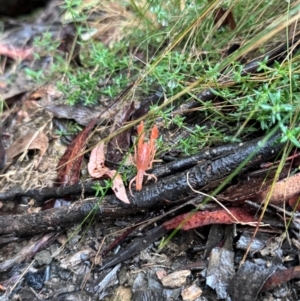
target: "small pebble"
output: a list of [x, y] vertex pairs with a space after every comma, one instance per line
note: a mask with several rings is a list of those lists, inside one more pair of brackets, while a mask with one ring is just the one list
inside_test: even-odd
[[193, 301], [202, 295], [202, 291], [196, 284], [192, 284], [192, 285], [184, 289], [181, 294], [182, 298], [183, 301]]
[[161, 280], [161, 281], [164, 287], [175, 288], [176, 288], [180, 287], [186, 283], [186, 279], [191, 273], [191, 271], [189, 270], [182, 270], [171, 273], [162, 279]]

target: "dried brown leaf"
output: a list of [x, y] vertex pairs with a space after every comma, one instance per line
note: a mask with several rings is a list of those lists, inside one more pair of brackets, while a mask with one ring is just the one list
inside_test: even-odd
[[126, 191], [121, 175], [118, 172], [113, 179], [113, 185], [112, 190], [113, 190], [115, 194], [118, 199], [125, 203], [130, 204], [129, 200], [127, 196]]
[[64, 154], [59, 161], [57, 169], [58, 169], [57, 181], [59, 185], [65, 185], [69, 184], [70, 185], [75, 184], [79, 182], [80, 171], [81, 165], [83, 158], [83, 152], [86, 146], [87, 139], [90, 132], [93, 128], [97, 120], [97, 117], [87, 125], [85, 129], [81, 131], [71, 143], [66, 150]]
[[88, 165], [88, 171], [91, 177], [96, 178], [100, 178], [106, 174], [109, 169], [105, 166], [105, 144], [101, 143], [92, 149]]
[[222, 8], [220, 8], [215, 12], [214, 23], [217, 24], [221, 19], [222, 21], [221, 26], [224, 26], [229, 25], [230, 29], [233, 30], [236, 28], [236, 25], [233, 14], [231, 11], [229, 12], [226, 10]]
[[264, 201], [267, 197], [270, 191], [271, 188], [272, 190], [272, 194], [270, 199], [270, 203], [277, 205], [279, 205], [288, 200], [294, 196], [299, 194], [300, 192], [300, 173], [298, 173], [285, 179], [277, 182], [274, 186], [267, 189], [258, 194], [255, 198], [255, 200], [260, 202]]
[[273, 289], [295, 278], [300, 278], [300, 266], [293, 266], [295, 267], [290, 267], [287, 269], [286, 270], [278, 269], [277, 270], [274, 274], [270, 276], [264, 284], [262, 288], [262, 291], [265, 291]]
[[27, 150], [37, 149], [40, 150], [40, 157], [42, 157], [45, 153], [48, 147], [48, 139], [46, 135], [42, 132], [37, 133], [35, 132], [31, 132], [26, 135], [21, 137], [20, 137], [12, 143], [10, 147], [7, 150], [7, 163], [10, 164], [13, 160], [13, 158], [22, 153], [27, 152]]

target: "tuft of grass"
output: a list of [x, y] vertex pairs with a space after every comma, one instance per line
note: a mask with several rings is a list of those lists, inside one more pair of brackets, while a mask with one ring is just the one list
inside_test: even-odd
[[[165, 100], [161, 107], [153, 106], [146, 117], [159, 118], [165, 128], [186, 133], [179, 141], [165, 141], [164, 145], [165, 149], [174, 149], [186, 154], [193, 154], [206, 145], [242, 140], [250, 134], [261, 131], [269, 132], [277, 125], [283, 133], [282, 140], [291, 142], [298, 147], [299, 123], [299, 54], [290, 54], [281, 62], [268, 66], [265, 61], [261, 61], [258, 73], [243, 75], [243, 63], [261, 55], [279, 43], [286, 42], [298, 33], [297, 22], [299, 18], [300, 1], [283, 2], [255, 0], [250, 3], [246, 0], [236, 1], [224, 1], [176, 0], [170, 1], [152, 0], [142, 1], [128, 0], [110, 1], [64, 0], [65, 13], [62, 20], [66, 23], [75, 22], [79, 42], [81, 47], [80, 56], [83, 67], [72, 67], [68, 60], [64, 61], [57, 56], [53, 65], [53, 73], [58, 77], [57, 86], [65, 95], [66, 103], [71, 104], [93, 105], [103, 100], [108, 101], [114, 98], [134, 80], [136, 84], [126, 99], [133, 100], [138, 94], [141, 99], [161, 87]], [[235, 29], [221, 26], [222, 21], [214, 22], [215, 14], [221, 7], [233, 13], [236, 25]], [[189, 101], [196, 101], [200, 104], [194, 109], [195, 121], [173, 112], [176, 108]], [[34, 42], [41, 48], [46, 47], [54, 53], [59, 44], [52, 42], [50, 36], [46, 34]], [[203, 101], [196, 96], [205, 89], [212, 89], [217, 98], [217, 101]], [[240, 48], [231, 55], [227, 55], [226, 51], [232, 44], [239, 44]], [[40, 74], [29, 70], [28, 74], [35, 79], [40, 78]]]

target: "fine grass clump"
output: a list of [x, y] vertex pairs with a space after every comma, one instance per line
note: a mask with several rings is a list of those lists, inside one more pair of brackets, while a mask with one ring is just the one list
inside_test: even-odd
[[[68, 60], [63, 63], [59, 58], [53, 68], [62, 74], [56, 85], [66, 96], [66, 102], [71, 105], [80, 104], [89, 106], [116, 98], [131, 82], [136, 81], [125, 101], [148, 96], [159, 89], [163, 92], [164, 102], [159, 106], [154, 106], [147, 115], [162, 119], [166, 128], [173, 127], [188, 130], [187, 137], [168, 146], [190, 155], [206, 145], [241, 140], [256, 132], [269, 131], [278, 125], [283, 134], [283, 139], [297, 145], [299, 128], [298, 74], [299, 56], [292, 46], [287, 43], [293, 37], [297, 37], [298, 31], [296, 24], [300, 5], [298, 1], [284, 3], [257, 1], [172, 1], [101, 1], [65, 0], [63, 22], [76, 24], [80, 54], [81, 67], [71, 65]], [[199, 102], [198, 106], [194, 106], [193, 111], [198, 113], [202, 121], [192, 124], [185, 111], [173, 114], [181, 105], [192, 101]], [[278, 44], [287, 45], [286, 56], [270, 65], [266, 53]], [[256, 58], [260, 64], [255, 72], [244, 74], [244, 64]], [[218, 101], [203, 101], [198, 95], [205, 90], [213, 91]], [[36, 42], [41, 47], [49, 44], [49, 37], [46, 35]], [[233, 45], [238, 45], [238, 49], [232, 53], [226, 51]], [[53, 43], [52, 48], [56, 49], [58, 45]], [[228, 23], [229, 18], [235, 22]]]

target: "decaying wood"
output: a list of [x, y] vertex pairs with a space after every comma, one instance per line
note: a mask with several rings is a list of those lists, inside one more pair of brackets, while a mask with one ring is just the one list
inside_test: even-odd
[[[36, 213], [20, 215], [16, 215], [0, 216], [0, 234], [14, 233], [17, 235], [35, 234], [39, 233], [57, 231], [63, 228], [65, 228], [83, 220], [88, 214], [95, 212], [95, 215], [91, 214], [91, 218], [101, 219], [106, 217], [117, 217], [129, 215], [138, 211], [134, 208], [122, 208], [121, 205], [114, 196], [108, 196], [100, 207], [98, 204], [100, 199], [96, 197], [76, 202], [70, 206], [66, 206], [47, 210]], [[119, 204], [111, 204], [115, 202]]]
[[[94, 197], [77, 202], [67, 207], [62, 207], [25, 215], [0, 216], [0, 234], [14, 233], [18, 235], [33, 234], [44, 232], [54, 231], [81, 221], [94, 210], [96, 214], [90, 215], [99, 220], [108, 217], [118, 217], [136, 213], [141, 210], [157, 208], [158, 209], [163, 205], [172, 204], [192, 193], [189, 184], [195, 189], [199, 189], [211, 182], [229, 175], [252, 155], [253, 156], [247, 165], [248, 167], [259, 164], [277, 155], [280, 151], [283, 145], [276, 142], [279, 136], [275, 135], [262, 144], [263, 139], [255, 139], [240, 145], [239, 149], [235, 152], [223, 157], [203, 162], [183, 172], [178, 173], [175, 175], [160, 179], [155, 183], [145, 186], [143, 190], [134, 193], [134, 196], [129, 198], [131, 203], [130, 205], [121, 204], [114, 195], [106, 196], [99, 206], [99, 198]], [[189, 182], [187, 179], [187, 172], [189, 175]]]

